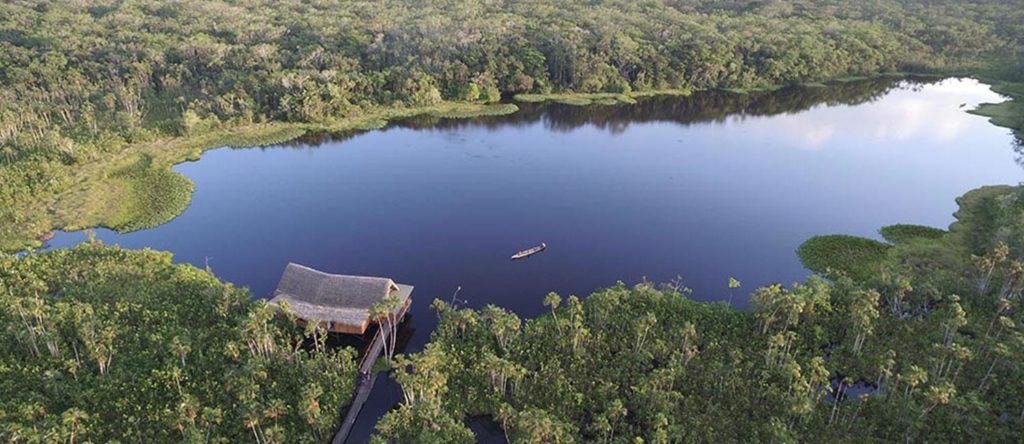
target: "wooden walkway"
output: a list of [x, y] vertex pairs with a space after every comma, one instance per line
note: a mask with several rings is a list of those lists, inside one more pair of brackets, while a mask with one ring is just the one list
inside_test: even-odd
[[377, 375], [372, 370], [373, 364], [375, 363], [383, 349], [383, 337], [382, 330], [378, 329], [378, 332], [363, 358], [359, 368], [356, 393], [340, 428], [331, 441], [332, 444], [344, 444], [364, 403], [367, 400], [372, 389]]
[[[384, 341], [384, 330], [378, 327], [373, 340], [366, 350], [359, 366], [356, 392], [344, 419], [339, 429], [332, 439], [331, 444], [344, 444], [357, 418], [359, 413], [371, 392], [377, 375], [373, 370], [373, 365], [378, 359], [383, 349]], [[412, 301], [408, 300], [402, 308], [397, 318], [396, 325], [400, 325]]]

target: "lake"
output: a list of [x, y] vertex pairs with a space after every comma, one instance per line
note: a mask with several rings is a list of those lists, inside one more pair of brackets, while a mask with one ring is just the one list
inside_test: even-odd
[[[257, 297], [268, 297], [289, 260], [332, 273], [384, 276], [416, 287], [407, 334], [407, 350], [418, 350], [427, 341], [435, 319], [427, 307], [435, 297], [478, 308], [494, 303], [530, 318], [546, 310], [540, 301], [547, 292], [583, 295], [618, 282], [681, 280], [698, 300], [725, 301], [744, 309], [749, 291], [772, 282], [792, 283], [808, 276], [793, 251], [811, 235], [840, 233], [878, 238], [878, 227], [901, 222], [947, 228], [956, 207], [954, 198], [979, 185], [1016, 184], [1024, 177], [1009, 132], [965, 111], [979, 103], [1002, 100], [986, 86], [968, 78], [926, 81], [882, 79], [815, 87], [794, 87], [771, 93], [702, 92], [689, 97], [650, 98], [631, 106], [525, 105], [514, 115], [463, 120], [417, 118], [368, 133], [313, 137], [283, 145], [257, 149], [220, 149], [205, 153], [200, 161], [174, 167], [197, 183], [191, 206], [181, 216], [157, 228], [126, 234], [97, 229], [97, 239], [130, 248], [150, 247], [173, 252], [177, 261], [210, 267], [222, 279], [250, 288]], [[401, 397], [395, 384], [378, 381], [374, 400], [367, 404], [353, 438], [366, 439], [377, 417]], [[60, 248], [83, 241], [84, 233], [59, 233], [45, 248]], [[548, 250], [524, 260], [510, 261], [510, 254], [545, 241]], [[743, 287], [730, 293], [728, 278], [740, 279]]]

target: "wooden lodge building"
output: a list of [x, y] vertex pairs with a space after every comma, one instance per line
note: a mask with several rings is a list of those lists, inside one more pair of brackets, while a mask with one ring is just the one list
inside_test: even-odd
[[[373, 305], [389, 296], [396, 296], [396, 307], [392, 312], [395, 322], [401, 322], [411, 304], [412, 286], [400, 284], [386, 278], [342, 275], [326, 273], [290, 262], [286, 267], [280, 281], [269, 302], [278, 307], [285, 302], [301, 326], [313, 321], [319, 322], [328, 332], [358, 335], [363, 336], [372, 323], [378, 323], [383, 320], [371, 318], [370, 310]], [[383, 349], [388, 335], [378, 328], [370, 343], [363, 352], [359, 363], [356, 389], [340, 426], [331, 440], [331, 444], [344, 444], [364, 403], [368, 399], [375, 380], [373, 366]]]
[[377, 302], [391, 295], [397, 295], [400, 305], [394, 312], [398, 321], [403, 318], [411, 303], [410, 297], [413, 287], [408, 285], [398, 284], [387, 278], [341, 275], [326, 273], [289, 262], [279, 283], [270, 300], [271, 304], [278, 306], [285, 300], [301, 323], [317, 320], [330, 332], [363, 335], [371, 323], [379, 321], [370, 317], [370, 308]]

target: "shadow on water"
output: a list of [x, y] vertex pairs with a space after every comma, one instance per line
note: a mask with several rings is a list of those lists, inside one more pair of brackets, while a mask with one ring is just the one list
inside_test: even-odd
[[1016, 155], [1015, 160], [1020, 167], [1024, 168], [1024, 139], [1017, 137], [1013, 137], [1013, 150]]
[[825, 401], [834, 402], [837, 398], [841, 402], [845, 401], [849, 399], [859, 400], [865, 397], [877, 394], [883, 392], [884, 386], [879, 386], [874, 383], [863, 380], [859, 380], [850, 382], [841, 377], [837, 376], [830, 379], [830, 386], [825, 396]]
[[492, 417], [488, 416], [479, 416], [470, 418], [465, 421], [466, 426], [473, 432], [476, 437], [476, 442], [480, 444], [505, 444], [509, 442], [506, 437], [503, 430], [498, 423], [494, 421]]
[[[376, 423], [385, 413], [397, 407], [402, 398], [401, 389], [393, 379], [386, 373], [374, 375], [376, 379], [370, 396], [364, 404], [348, 438], [347, 443], [364, 443], [369, 441]], [[359, 357], [360, 361], [367, 347], [378, 332], [379, 328], [375, 323], [363, 336], [355, 335], [332, 334], [328, 344], [333, 347], [353, 347], [360, 351]], [[411, 340], [416, 331], [414, 318], [413, 314], [407, 314], [403, 321], [399, 325], [396, 346], [396, 354], [406, 353]], [[347, 407], [339, 411], [339, 417], [344, 417], [347, 411]]]
[[[438, 129], [454, 129], [483, 126], [492, 129], [511, 126], [529, 126], [542, 121], [547, 129], [560, 132], [568, 132], [590, 124], [615, 135], [623, 132], [633, 124], [660, 122], [670, 122], [683, 125], [786, 114], [802, 112], [818, 106], [858, 105], [874, 101], [897, 89], [918, 90], [925, 85], [939, 82], [938, 78], [883, 78], [834, 83], [827, 86], [791, 86], [775, 91], [758, 91], [742, 93], [719, 90], [698, 91], [689, 96], [656, 96], [641, 98], [634, 104], [576, 106], [557, 103], [538, 103], [514, 102], [520, 110], [510, 115], [484, 116], [467, 119], [449, 118], [426, 115], [410, 117], [389, 123], [385, 128]], [[338, 133], [310, 133], [282, 145], [303, 149], [331, 143], [344, 142], [369, 131], [351, 131]]]

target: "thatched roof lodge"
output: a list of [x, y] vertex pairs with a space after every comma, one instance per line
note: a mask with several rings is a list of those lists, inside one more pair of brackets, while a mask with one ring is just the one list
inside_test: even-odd
[[270, 301], [271, 304], [278, 305], [287, 300], [292, 312], [303, 322], [318, 320], [330, 332], [353, 334], [363, 334], [371, 323], [378, 320], [371, 319], [369, 311], [372, 305], [390, 295], [396, 295], [399, 300], [399, 307], [394, 312], [400, 320], [411, 303], [412, 286], [397, 284], [388, 278], [341, 275], [326, 273], [289, 262]]

